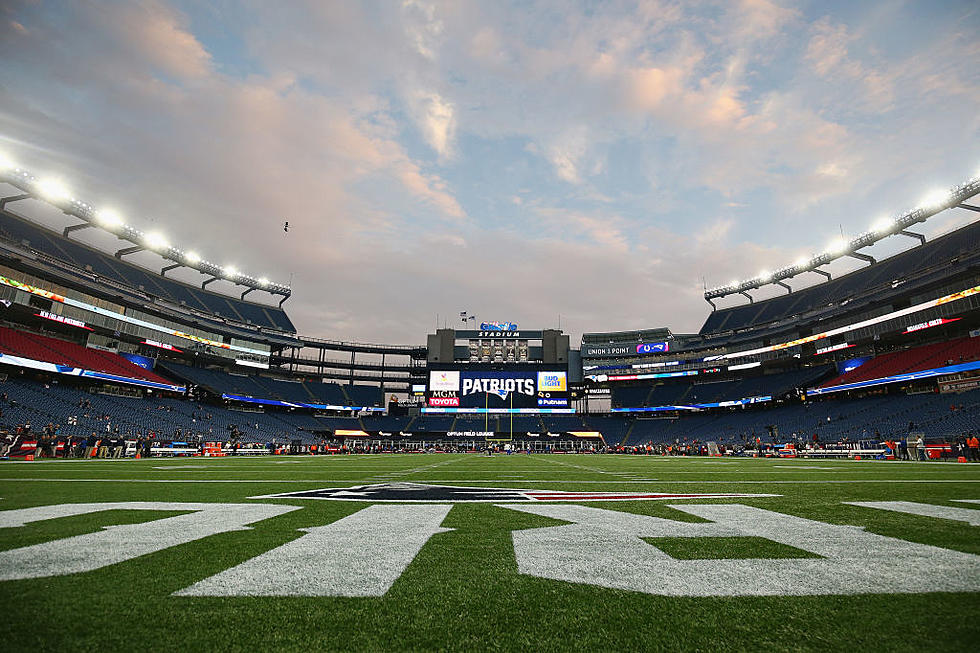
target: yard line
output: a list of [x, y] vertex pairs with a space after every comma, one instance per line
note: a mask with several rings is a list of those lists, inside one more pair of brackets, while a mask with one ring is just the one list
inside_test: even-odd
[[[595, 480], [591, 479], [511, 480], [504, 478], [495, 479], [417, 479], [412, 482], [436, 485], [451, 483], [498, 483], [523, 484], [531, 483], [572, 484], [654, 484], [665, 485], [688, 484], [704, 485], [715, 484], [721, 485], [732, 484], [790, 485], [795, 484], [852, 484], [867, 483], [884, 484], [888, 483], [911, 484], [980, 483], [980, 479], [890, 479], [812, 480], [733, 480], [727, 481], [713, 480], [709, 481], [681, 480]], [[94, 482], [117, 483], [216, 483], [267, 484], [271, 483], [290, 484], [294, 483], [313, 484], [335, 483], [340, 484], [350, 483], [365, 484], [362, 479], [286, 479], [282, 480], [264, 479], [143, 479], [69, 478], [0, 478], [0, 482]]]
[[[601, 474], [609, 474], [626, 478], [631, 477], [635, 478], [637, 474], [630, 472], [617, 472], [590, 467], [556, 460], [549, 458], [542, 458], [547, 462], [566, 467], [574, 468]], [[656, 479], [648, 479], [652, 481]]]

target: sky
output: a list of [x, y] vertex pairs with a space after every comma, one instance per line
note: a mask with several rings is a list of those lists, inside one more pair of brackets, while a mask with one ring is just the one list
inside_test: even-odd
[[[560, 326], [576, 340], [581, 333], [667, 326], [677, 333], [697, 332], [710, 310], [702, 291], [819, 253], [835, 238], [858, 235], [882, 216], [897, 216], [936, 188], [947, 188], [980, 173], [980, 6], [974, 2], [778, 2], [763, 0], [696, 2], [379, 1], [375, 2], [138, 0], [126, 2], [7, 0], [0, 2], [0, 153], [36, 174], [60, 178], [80, 200], [117, 210], [128, 223], [223, 265], [293, 285], [286, 309], [302, 335], [369, 342], [420, 343], [437, 325], [459, 326], [459, 311], [532, 329]], [[939, 215], [922, 228], [931, 237], [974, 219], [959, 209]], [[871, 249], [879, 258], [915, 242], [895, 236]], [[85, 229], [77, 238], [110, 249], [112, 236]], [[65, 217], [41, 211], [33, 218], [63, 226]], [[159, 267], [159, 258], [140, 253], [135, 262]], [[177, 271], [176, 276], [200, 284], [199, 273]], [[835, 275], [862, 264], [835, 263]]]

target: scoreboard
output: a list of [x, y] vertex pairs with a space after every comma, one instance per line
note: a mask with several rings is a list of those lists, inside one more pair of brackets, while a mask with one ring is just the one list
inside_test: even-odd
[[541, 369], [505, 371], [465, 369], [430, 370], [428, 388], [426, 396], [426, 412], [523, 412], [527, 413], [544, 412], [570, 412], [567, 369]]

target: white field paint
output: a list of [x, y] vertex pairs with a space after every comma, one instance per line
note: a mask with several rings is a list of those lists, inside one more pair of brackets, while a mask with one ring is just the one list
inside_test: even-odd
[[[513, 538], [519, 573], [538, 577], [668, 596], [736, 596], [951, 592], [980, 590], [980, 556], [958, 552], [869, 533], [860, 527], [833, 525], [738, 504], [722, 505], [670, 505], [676, 509], [709, 520], [713, 523], [690, 523], [574, 505], [520, 504], [501, 507], [574, 523], [567, 525], [514, 531]], [[677, 560], [639, 538], [646, 537], [722, 537], [757, 536], [820, 555], [824, 559]]]
[[[980, 479], [885, 479], [803, 480], [669, 480], [662, 479], [638, 480], [627, 479], [607, 480], [558, 478], [556, 479], [524, 479], [519, 483], [576, 484], [646, 484], [655, 483], [673, 485], [815, 485], [880, 484], [919, 484], [980, 483]], [[330, 482], [343, 483], [358, 483], [361, 476], [354, 479], [259, 479], [198, 479], [176, 478], [165, 479], [97, 478], [54, 478], [29, 477], [25, 478], [0, 478], [0, 482], [22, 483], [26, 482], [129, 483], [142, 483], [207, 484], [211, 483], [252, 484], [322, 484]], [[498, 477], [490, 479], [425, 479], [424, 482], [437, 483], [507, 483], [507, 479]]]
[[874, 501], [870, 502], [844, 502], [845, 504], [876, 509], [949, 520], [965, 522], [973, 526], [980, 526], [980, 510], [903, 501]]
[[963, 503], [980, 504], [980, 499], [955, 499], [951, 500], [951, 501]]
[[0, 511], [0, 528], [18, 527], [37, 521], [112, 510], [147, 510], [194, 511], [187, 514], [136, 524], [109, 526], [100, 531], [0, 552], [0, 580], [11, 580], [50, 577], [90, 571], [216, 534], [233, 531], [248, 530], [246, 525], [300, 509], [295, 506], [268, 504], [179, 503], [163, 502], [121, 502], [114, 503], [70, 504]]
[[328, 525], [305, 529], [302, 537], [175, 593], [179, 596], [320, 596], [353, 597], [383, 596], [400, 576], [432, 535], [454, 530], [440, 526], [452, 505], [374, 505]]

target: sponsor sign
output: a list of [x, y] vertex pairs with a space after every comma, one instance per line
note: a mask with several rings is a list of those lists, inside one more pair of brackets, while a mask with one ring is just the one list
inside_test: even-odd
[[537, 384], [539, 392], [567, 392], [567, 373], [562, 371], [537, 372]]
[[907, 327], [904, 332], [907, 334], [950, 323], [960, 320], [962, 318], [954, 318], [950, 319], [946, 318], [938, 318]]
[[631, 345], [599, 345], [583, 344], [581, 350], [582, 356], [587, 358], [592, 357], [623, 356], [636, 353]]
[[815, 353], [819, 355], [841, 350], [848, 348], [855, 347], [856, 345], [845, 342], [841, 343], [816, 349]]
[[514, 322], [482, 322], [480, 325], [480, 331], [492, 331], [497, 332], [501, 331], [512, 332], [519, 330], [518, 324]]
[[537, 401], [538, 406], [545, 407], [564, 407], [568, 405], [568, 400], [563, 398], [539, 397]]
[[412, 395], [417, 397], [425, 395], [426, 389], [426, 384], [412, 384], [411, 389]]
[[41, 310], [36, 315], [43, 318], [54, 321], [71, 326], [82, 328], [91, 331], [92, 329], [86, 325], [83, 321]]
[[434, 396], [429, 398], [428, 403], [429, 406], [440, 407], [458, 407], [460, 403], [459, 397], [455, 396]]
[[175, 352], [181, 353], [183, 351], [167, 343], [159, 342], [154, 340], [146, 339], [141, 343], [146, 345]]
[[662, 342], [640, 343], [636, 344], [632, 343], [616, 344], [583, 344], [581, 348], [582, 356], [588, 358], [608, 357], [667, 353], [669, 350], [669, 341], [660, 341]]
[[446, 391], [457, 392], [460, 388], [460, 371], [434, 371], [430, 373], [429, 387], [433, 391]]

